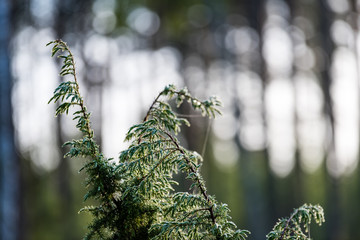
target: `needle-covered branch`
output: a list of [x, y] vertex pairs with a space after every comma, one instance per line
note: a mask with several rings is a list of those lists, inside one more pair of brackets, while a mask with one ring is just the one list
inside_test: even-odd
[[[88, 190], [83, 200], [92, 199], [97, 200], [98, 205], [85, 207], [80, 212], [88, 212], [92, 214], [94, 220], [88, 225], [89, 231], [84, 239], [100, 239], [104, 240], [117, 239], [189, 239], [244, 240], [248, 235], [250, 231], [240, 229], [231, 221], [230, 210], [226, 204], [218, 202], [215, 197], [209, 194], [200, 172], [203, 159], [199, 154], [182, 147], [177, 137], [183, 125], [190, 126], [189, 122], [174, 111], [168, 101], [174, 101], [177, 107], [186, 102], [195, 110], [200, 111], [202, 115], [212, 118], [220, 114], [220, 101], [213, 96], [206, 100], [200, 100], [192, 96], [186, 88], [178, 89], [172, 85], [167, 86], [157, 96], [150, 106], [142, 122], [131, 127], [124, 140], [131, 142], [130, 146], [121, 152], [118, 162], [111, 158], [106, 158], [95, 141], [94, 132], [91, 127], [90, 115], [80, 94], [74, 58], [66, 43], [60, 40], [55, 40], [48, 44], [53, 45], [52, 56], [56, 55], [63, 60], [60, 75], [67, 78], [55, 89], [53, 96], [49, 102], [59, 102], [55, 115], [69, 114], [70, 108], [74, 107], [73, 119], [76, 123], [76, 128], [83, 134], [82, 138], [68, 141], [63, 145], [71, 148], [64, 156], [69, 158], [84, 157], [88, 159], [81, 169], [87, 173], [86, 185]], [[317, 223], [323, 222], [323, 216], [322, 209], [317, 206], [305, 205], [295, 211], [290, 218], [281, 220], [268, 235], [268, 239], [306, 239], [304, 238], [290, 238], [294, 236], [305, 236], [302, 231], [302, 227], [306, 230], [313, 217]], [[188, 192], [176, 192], [173, 187], [177, 183], [172, 176], [181, 171], [192, 184]]]
[[318, 205], [313, 205], [305, 204], [299, 208], [295, 209], [291, 216], [288, 218], [283, 218], [278, 221], [271, 232], [267, 236], [267, 240], [290, 240], [294, 239], [299, 240], [310, 240], [310, 231], [309, 227], [313, 219], [319, 226], [325, 221], [324, 214], [322, 207]]
[[[160, 92], [151, 105], [144, 118], [143, 122], [130, 128], [125, 140], [132, 141], [131, 146], [120, 154], [120, 162], [128, 162], [132, 172], [137, 172], [141, 175], [137, 190], [143, 193], [149, 193], [153, 191], [164, 194], [163, 198], [169, 200], [162, 204], [163, 220], [152, 226], [152, 233], [157, 232], [156, 238], [175, 237], [180, 233], [188, 239], [199, 239], [206, 236], [216, 239], [241, 239], [246, 237], [248, 231], [237, 231], [235, 224], [231, 222], [228, 211], [223, 215], [224, 209], [218, 206], [223, 206], [207, 193], [205, 182], [201, 177], [200, 170], [202, 159], [200, 155], [195, 152], [189, 151], [181, 146], [176, 136], [180, 131], [183, 124], [189, 126], [189, 122], [183, 118], [179, 118], [168, 103], [163, 101], [174, 99], [178, 108], [186, 100], [196, 110], [200, 110], [204, 116], [213, 117], [220, 113], [219, 109], [220, 103], [215, 97], [202, 101], [190, 95], [186, 88], [178, 90], [171, 84]], [[193, 183], [190, 190], [195, 193], [174, 193], [169, 180], [176, 171], [184, 172]], [[153, 145], [161, 143], [161, 151], [154, 151]], [[184, 220], [184, 211], [188, 217]], [[236, 238], [237, 234], [243, 238]], [[165, 189], [168, 191], [162, 191], [158, 189]]]

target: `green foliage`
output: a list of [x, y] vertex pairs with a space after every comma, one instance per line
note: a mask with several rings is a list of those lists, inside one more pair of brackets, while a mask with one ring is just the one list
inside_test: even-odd
[[[86, 171], [87, 175], [86, 185], [88, 191], [83, 200], [96, 199], [99, 205], [85, 207], [79, 211], [93, 214], [93, 220], [89, 226], [89, 232], [84, 239], [225, 239], [245, 239], [250, 232], [246, 230], [239, 230], [231, 220], [228, 205], [217, 201], [214, 196], [209, 195], [200, 171], [202, 163], [202, 157], [197, 153], [186, 149], [181, 146], [176, 136], [180, 131], [183, 124], [190, 125], [186, 119], [178, 117], [167, 101], [173, 99], [178, 107], [187, 101], [195, 110], [199, 110], [203, 116], [214, 117], [220, 113], [218, 107], [222, 104], [214, 97], [202, 101], [192, 96], [186, 88], [178, 90], [172, 85], [167, 86], [154, 100], [142, 122], [131, 127], [126, 136], [125, 140], [131, 142], [130, 146], [120, 153], [119, 161], [106, 158], [100, 151], [94, 139], [94, 132], [91, 127], [89, 113], [80, 94], [73, 55], [66, 44], [58, 39], [47, 44], [53, 44], [52, 56], [60, 52], [59, 58], [63, 59], [63, 65], [60, 72], [61, 76], [71, 75], [71, 79], [61, 83], [55, 90], [53, 96], [49, 102], [61, 102], [56, 111], [56, 115], [68, 113], [71, 106], [79, 108], [72, 114], [77, 122], [76, 126], [83, 134], [82, 139], [68, 141], [63, 145], [71, 147], [69, 151], [65, 156], [73, 158], [80, 156], [89, 159], [80, 171]], [[303, 238], [283, 238], [302, 233], [299, 225], [303, 220], [307, 225], [313, 215], [318, 222], [323, 221], [323, 216], [318, 207], [309, 207], [305, 205], [294, 213], [288, 220], [279, 222], [268, 236], [269, 239], [305, 239]], [[185, 173], [187, 179], [191, 180], [192, 184], [188, 192], [175, 192], [173, 186], [178, 184], [172, 176], [179, 172]]]
[[322, 207], [318, 205], [311, 205], [305, 204], [297, 209], [296, 208], [289, 218], [283, 218], [278, 221], [271, 232], [267, 236], [267, 240], [310, 240], [310, 225], [313, 218], [317, 224], [320, 225], [325, 222], [324, 213]]

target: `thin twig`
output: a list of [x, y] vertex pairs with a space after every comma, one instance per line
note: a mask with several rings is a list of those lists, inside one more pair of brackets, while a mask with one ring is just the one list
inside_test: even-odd
[[202, 150], [201, 155], [202, 156], [204, 157], [205, 156], [205, 152], [206, 150], [209, 137], [209, 135], [212, 123], [212, 122], [211, 118], [208, 122], [208, 124], [205, 137]]
[[184, 158], [188, 165], [191, 172], [194, 173], [195, 173], [197, 183], [201, 193], [204, 197], [208, 203], [210, 207], [209, 206], [208, 210], [210, 213], [211, 220], [213, 224], [216, 224], [216, 218], [214, 214], [213, 207], [213, 205], [208, 195], [205, 187], [201, 181], [197, 176], [198, 176], [198, 171], [196, 171], [194, 167], [191, 165], [191, 161], [186, 157], [185, 158], [185, 153], [184, 151], [175, 140], [171, 134], [167, 132], [164, 133], [171, 139], [174, 144], [178, 149], [184, 156]]
[[297, 210], [291, 215], [287, 221], [283, 231], [282, 232], [280, 237], [279, 240], [282, 240], [285, 234], [285, 233], [287, 230], [290, 224], [290, 223], [296, 214], [298, 213], [299, 209], [295, 209]]

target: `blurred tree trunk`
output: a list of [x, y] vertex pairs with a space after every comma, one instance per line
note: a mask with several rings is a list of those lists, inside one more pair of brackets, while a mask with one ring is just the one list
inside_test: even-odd
[[[353, 42], [354, 44], [353, 49], [355, 56], [357, 69], [356, 67], [356, 73], [358, 81], [358, 100], [357, 105], [359, 109], [360, 104], [359, 99], [360, 101], [360, 95], [359, 97], [360, 89], [360, 83], [359, 62], [360, 64], [359, 57], [359, 49], [358, 45], [359, 37], [358, 38], [359, 30], [358, 21], [359, 17], [360, 17], [356, 0], [351, 0], [350, 10], [349, 15], [350, 13], [350, 25], [352, 26], [353, 34]], [[346, 225], [350, 226], [349, 227], [349, 232], [350, 236], [358, 236], [360, 231], [358, 227], [357, 222], [360, 217], [360, 208], [345, 208], [347, 221]], [[360, 191], [357, 189], [360, 189], [360, 166], [358, 161], [357, 170], [353, 173], [355, 181], [355, 187], [350, 191], [349, 195], [351, 200], [347, 206], [352, 206], [356, 204], [360, 198]], [[359, 153], [360, 145], [358, 148], [358, 156], [360, 156], [360, 151]], [[360, 117], [358, 120], [360, 125]], [[360, 136], [360, 133], [357, 134]]]
[[[334, 48], [334, 44], [331, 37], [330, 29], [332, 21], [334, 17], [326, 1], [327, 0], [320, 0], [318, 4], [320, 28], [320, 39], [323, 51], [323, 59], [324, 65], [320, 72], [322, 80], [322, 85], [324, 96], [325, 109], [324, 109], [326, 117], [328, 118], [331, 131], [328, 137], [330, 139], [328, 147], [326, 161], [335, 168], [338, 161], [336, 154], [335, 143], [336, 136], [335, 133], [335, 119], [333, 107], [333, 100], [331, 94], [332, 77], [331, 76], [331, 65]], [[339, 240], [341, 219], [339, 199], [339, 180], [334, 176], [330, 176], [328, 181], [327, 192], [327, 202], [325, 210], [327, 213], [327, 234], [326, 239], [333, 240]]]
[[[73, 208], [73, 195], [70, 187], [71, 179], [71, 174], [69, 164], [69, 159], [62, 158], [68, 149], [62, 148], [60, 150], [60, 162], [58, 168], [56, 172], [57, 173], [58, 195], [61, 209], [60, 214], [60, 226], [62, 227], [63, 237], [65, 239], [74, 239], [73, 234], [72, 228], [75, 224], [72, 216], [75, 212]], [[55, 17], [55, 24], [54, 29], [56, 34], [56, 38], [63, 39], [68, 25], [71, 13], [71, 2], [67, 0], [62, 1], [57, 1], [57, 11]], [[67, 141], [64, 137], [62, 122], [63, 116], [59, 115], [56, 119], [57, 145], [60, 146], [66, 141]], [[60, 77], [58, 81], [61, 81]]]
[[[302, 180], [305, 177], [301, 168], [301, 155], [299, 147], [299, 138], [298, 134], [299, 118], [297, 113], [297, 109], [298, 105], [297, 100], [296, 86], [294, 80], [295, 75], [297, 70], [295, 66], [295, 59], [293, 58], [292, 72], [290, 73], [290, 77], [292, 82], [294, 101], [294, 110], [293, 108], [294, 120], [293, 125], [294, 129], [295, 147], [295, 155], [294, 157], [295, 161], [294, 168], [290, 176], [292, 179], [292, 188], [297, 190], [292, 192], [294, 200], [294, 205], [299, 206], [303, 204], [304, 189], [303, 185]], [[288, 19], [290, 27], [294, 25], [294, 19], [296, 16], [296, 11], [301, 8], [296, 4], [299, 2], [288, 0], [284, 0], [288, 6], [290, 10], [290, 19]], [[294, 39], [293, 32], [292, 34], [291, 29], [288, 33], [292, 41], [292, 52], [295, 52], [295, 47], [296, 42]]]
[[[262, 85], [261, 99], [262, 105], [262, 110], [261, 114], [264, 128], [263, 129], [263, 135], [266, 143], [268, 139], [268, 132], [266, 112], [266, 108], [265, 95], [266, 89], [268, 82], [268, 76], [265, 63], [264, 57], [262, 53], [263, 51], [263, 45], [264, 41], [263, 36], [263, 26], [265, 19], [265, 0], [247, 0], [248, 17], [250, 26], [251, 28], [255, 29], [258, 34], [259, 38], [259, 47], [258, 51], [259, 57], [254, 59], [253, 69], [252, 70], [260, 76]], [[263, 159], [265, 166], [266, 175], [264, 184], [265, 188], [267, 205], [266, 206], [269, 217], [267, 224], [267, 228], [269, 232], [272, 227], [272, 223], [278, 219], [275, 218], [278, 207], [277, 204], [275, 192], [275, 180], [272, 171], [270, 167], [270, 162], [269, 153], [266, 145], [263, 151]], [[270, 220], [270, 216], [274, 218]]]
[[[252, 70], [257, 73], [260, 77], [262, 81], [262, 91], [261, 93], [262, 111], [263, 131], [264, 131], [263, 135], [266, 143], [268, 137], [268, 133], [266, 111], [265, 94], [268, 81], [268, 77], [266, 69], [264, 57], [262, 53], [263, 51], [263, 45], [264, 41], [263, 36], [263, 26], [265, 19], [265, 0], [248, 0], [248, 7], [249, 19], [250, 27], [255, 29], [258, 34], [259, 38], [259, 47], [258, 51], [259, 57], [258, 59], [254, 59], [253, 69]], [[264, 183], [265, 187], [267, 205], [266, 206], [266, 210], [270, 216], [276, 216], [276, 208], [277, 210], [275, 191], [275, 182], [274, 177], [270, 168], [270, 164], [269, 153], [266, 145], [262, 152], [263, 156], [263, 160], [265, 165], [266, 174]], [[275, 219], [266, 219], [268, 220], [267, 224], [270, 230]]]
[[10, 70], [10, 56], [9, 47], [11, 36], [11, 30], [10, 1], [3, 0], [5, 1], [0, 1], [0, 23], [1, 27], [0, 36], [0, 122], [0, 205], [0, 227], [1, 225], [0, 239], [5, 240], [13, 240], [20, 239], [20, 231], [19, 227], [20, 219], [20, 186], [19, 161], [16, 152], [14, 136], [14, 128], [12, 120], [12, 105], [11, 101], [12, 81]]
[[[244, 189], [244, 196], [246, 203], [247, 214], [249, 221], [249, 229], [252, 233], [253, 239], [264, 239], [264, 237], [270, 229], [269, 222], [269, 209], [270, 211], [268, 199], [271, 203], [272, 195], [271, 190], [273, 181], [268, 164], [268, 155], [267, 150], [264, 150], [262, 159], [256, 159], [252, 153], [244, 147], [240, 139], [240, 129], [236, 129], [235, 142], [240, 151], [239, 180]], [[262, 28], [264, 13], [264, 0], [249, 0], [239, 6], [239, 2], [237, 8], [243, 8], [244, 6], [247, 11], [247, 17], [250, 27], [257, 31], [259, 38], [259, 47], [258, 52], [253, 54], [254, 59], [250, 59], [251, 63], [251, 68], [250, 70], [258, 74], [262, 78], [263, 94], [265, 91], [266, 82], [267, 78], [265, 73], [264, 62], [262, 55]], [[241, 122], [241, 116], [242, 112], [241, 103], [237, 96], [237, 92], [234, 95], [233, 103], [235, 118], [237, 122]], [[261, 176], [262, 172], [258, 168], [258, 162], [259, 160], [263, 162], [268, 174], [265, 178]], [[262, 113], [264, 124], [265, 127], [265, 104], [263, 97], [262, 102]], [[235, 85], [232, 89], [237, 89]], [[243, 125], [240, 123], [240, 128]], [[266, 131], [266, 126], [263, 130]], [[265, 181], [261, 179], [266, 179]]]
[[[87, 26], [89, 9], [91, 9], [92, 1], [80, 0], [75, 2], [70, 0], [59, 0], [57, 3], [54, 28], [57, 38], [62, 39], [66, 38], [65, 34], [73, 33], [83, 37], [81, 41], [86, 39], [84, 32], [88, 30]], [[59, 198], [61, 208], [61, 225], [63, 228], [63, 239], [76, 239], [76, 231], [71, 230], [76, 226], [76, 220], [74, 215], [79, 210], [74, 208], [74, 195], [71, 186], [72, 173], [70, 167], [69, 159], [62, 158], [62, 156], [66, 153], [67, 149], [61, 148], [61, 159], [57, 170]], [[60, 146], [69, 139], [65, 139], [63, 126], [62, 125], [62, 120], [63, 116], [57, 116], [57, 141], [59, 146]], [[101, 141], [101, 134], [99, 129], [95, 129], [98, 136], [96, 137], [97, 141]], [[89, 70], [88, 65], [85, 61], [85, 68]], [[76, 43], [76, 39], [68, 39], [72, 40]], [[99, 121], [97, 118], [95, 121]], [[100, 127], [101, 123], [99, 123]]]

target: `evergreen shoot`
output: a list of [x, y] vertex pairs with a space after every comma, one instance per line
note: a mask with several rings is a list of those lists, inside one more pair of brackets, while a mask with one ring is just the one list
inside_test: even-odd
[[[178, 108], [185, 102], [191, 105], [193, 109], [200, 111], [202, 115], [211, 118], [215, 117], [220, 114], [219, 108], [221, 104], [215, 96], [203, 101], [192, 96], [186, 88], [178, 89], [172, 85], [167, 86], [160, 92], [151, 105], [142, 122], [131, 127], [126, 135], [125, 140], [130, 142], [130, 146], [121, 152], [118, 161], [111, 158], [106, 158], [95, 141], [94, 132], [91, 127], [90, 116], [80, 92], [73, 55], [65, 42], [61, 40], [54, 40], [47, 45], [53, 45], [52, 56], [56, 55], [63, 60], [60, 76], [71, 76], [56, 88], [53, 96], [49, 102], [59, 102], [55, 115], [68, 114], [70, 107], [77, 107], [72, 119], [76, 121], [76, 127], [84, 136], [80, 139], [68, 141], [63, 145], [71, 147], [65, 157], [74, 158], [80, 156], [88, 159], [80, 171], [85, 171], [87, 175], [86, 186], [88, 190], [83, 200], [95, 199], [98, 205], [85, 207], [79, 212], [90, 212], [93, 216], [93, 221], [88, 225], [89, 230], [84, 239], [190, 239], [237, 239], [244, 240], [250, 232], [246, 230], [241, 230], [231, 221], [230, 210], [226, 204], [218, 202], [215, 197], [209, 194], [200, 172], [203, 159], [199, 154], [182, 147], [176, 136], [180, 131], [183, 125], [190, 126], [189, 122], [185, 119], [178, 116], [168, 102], [174, 100]], [[272, 231], [267, 235], [267, 239], [308, 239], [302, 230], [302, 226], [307, 231], [312, 218], [320, 224], [324, 221], [323, 210], [318, 206], [304, 205], [293, 213], [290, 218], [279, 220]], [[180, 171], [192, 182], [189, 192], [176, 192], [172, 186], [179, 184], [172, 177]]]
[[319, 225], [325, 222], [324, 213], [322, 207], [318, 205], [313, 205], [305, 204], [297, 209], [296, 208], [289, 218], [283, 218], [278, 220], [273, 229], [267, 236], [267, 240], [307, 240], [311, 239], [310, 236], [310, 226], [312, 219]]

